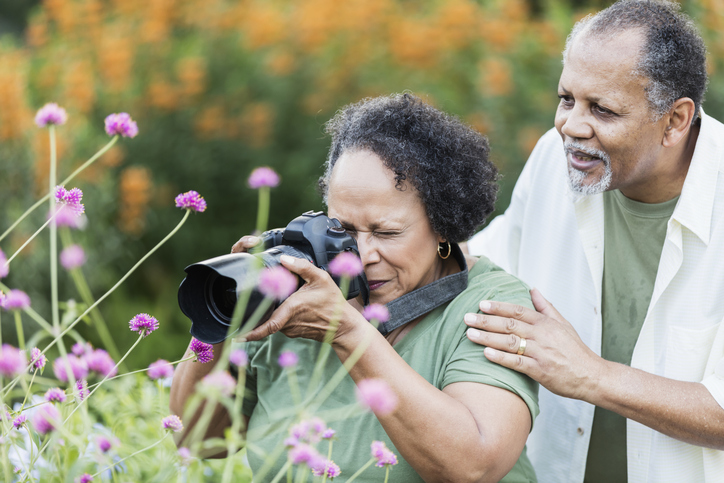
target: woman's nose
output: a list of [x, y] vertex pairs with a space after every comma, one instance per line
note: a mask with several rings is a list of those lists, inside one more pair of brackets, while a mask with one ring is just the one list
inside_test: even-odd
[[380, 257], [375, 243], [369, 235], [365, 234], [358, 234], [357, 239], [357, 244], [360, 256], [363, 266], [375, 263], [379, 261]]

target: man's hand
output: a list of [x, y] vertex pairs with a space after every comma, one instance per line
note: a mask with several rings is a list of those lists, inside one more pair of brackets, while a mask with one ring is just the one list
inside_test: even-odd
[[[531, 295], [536, 311], [520, 306], [501, 302], [485, 301], [480, 303], [481, 314], [466, 314], [464, 321], [470, 328], [466, 333], [471, 341], [486, 346], [484, 353], [489, 360], [527, 375], [554, 393], [565, 397], [588, 400], [607, 362], [599, 357], [584, 344], [574, 329], [537, 290], [533, 288]], [[521, 338], [525, 338], [525, 350], [521, 349]]]

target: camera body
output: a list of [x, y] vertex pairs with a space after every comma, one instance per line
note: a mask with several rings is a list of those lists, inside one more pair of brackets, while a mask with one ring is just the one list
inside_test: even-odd
[[[191, 334], [201, 341], [213, 344], [221, 342], [231, 335], [228, 331], [236, 302], [243, 291], [250, 289], [246, 310], [242, 318], [242, 325], [249, 319], [264, 298], [255, 286], [259, 265], [269, 268], [280, 265], [280, 256], [287, 255], [308, 260], [321, 269], [328, 271], [329, 263], [341, 252], [350, 251], [359, 256], [356, 242], [342, 227], [338, 220], [329, 218], [321, 212], [308, 211], [290, 222], [285, 229], [268, 230], [261, 235], [264, 251], [254, 254], [244, 253], [224, 255], [194, 264], [184, 268], [187, 275], [179, 287], [178, 298], [181, 310], [192, 321]], [[350, 281], [347, 298], [351, 299], [361, 295], [366, 306], [369, 299], [369, 288], [363, 272]], [[279, 304], [275, 302], [260, 320], [259, 324], [264, 322]], [[332, 276], [336, 284], [340, 285], [340, 278]], [[304, 283], [300, 279], [298, 288]]]

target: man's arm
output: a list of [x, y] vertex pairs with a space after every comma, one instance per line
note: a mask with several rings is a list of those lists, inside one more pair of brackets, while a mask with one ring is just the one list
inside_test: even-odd
[[[724, 410], [703, 384], [670, 379], [603, 359], [590, 350], [581, 340], [573, 328], [535, 288], [531, 293], [537, 312], [520, 306], [497, 302], [481, 302], [480, 309], [485, 314], [466, 314], [465, 321], [470, 328], [467, 335], [471, 341], [487, 346], [484, 353], [489, 360], [526, 374], [554, 393], [564, 397], [579, 399], [615, 412], [673, 438], [692, 444], [724, 451]], [[526, 340], [524, 354], [518, 354], [522, 337]]]

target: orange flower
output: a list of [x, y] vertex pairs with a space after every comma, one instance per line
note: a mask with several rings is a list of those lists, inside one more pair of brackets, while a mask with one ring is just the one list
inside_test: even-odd
[[250, 49], [254, 50], [279, 43], [285, 37], [287, 29], [286, 20], [281, 12], [276, 8], [259, 2], [249, 3], [243, 11], [242, 15], [242, 25], [246, 46]]
[[198, 137], [202, 139], [210, 139], [220, 137], [224, 130], [226, 122], [225, 120], [226, 116], [223, 107], [216, 105], [212, 105], [202, 109], [201, 113], [195, 118], [195, 129]]
[[176, 67], [178, 78], [181, 84], [179, 95], [185, 98], [198, 96], [204, 92], [206, 84], [206, 68], [204, 60], [199, 57], [189, 57], [179, 60]]
[[512, 83], [512, 76], [510, 64], [504, 58], [491, 58], [482, 62], [479, 66], [481, 81], [480, 87], [482, 92], [488, 96], [503, 96], [509, 94], [513, 88]]
[[120, 190], [119, 227], [125, 232], [136, 236], [141, 234], [145, 227], [146, 222], [145, 217], [151, 195], [152, 184], [149, 171], [144, 167], [133, 166], [127, 168], [121, 173]]
[[256, 148], [260, 148], [267, 145], [272, 133], [274, 114], [272, 108], [269, 104], [262, 102], [257, 102], [247, 106], [240, 120], [240, 131], [242, 136], [249, 145]]
[[90, 62], [86, 60], [82, 60], [71, 64], [65, 76], [65, 96], [68, 100], [67, 105], [83, 113], [88, 113], [93, 106], [95, 99], [94, 73]]

